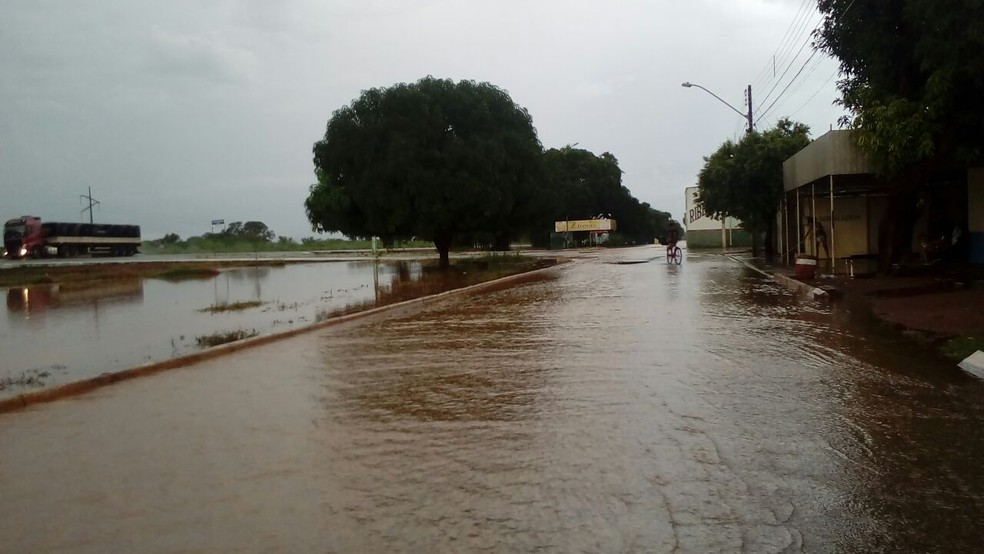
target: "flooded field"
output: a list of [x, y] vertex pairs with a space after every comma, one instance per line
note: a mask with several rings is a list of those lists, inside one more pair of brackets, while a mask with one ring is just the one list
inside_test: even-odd
[[[723, 256], [690, 254], [680, 267], [647, 260], [648, 250], [592, 253], [558, 272], [559, 277], [479, 294], [462, 294], [409, 310], [373, 316], [77, 397], [0, 416], [0, 537], [17, 552], [179, 551], [440, 552], [967, 552], [978, 550], [980, 521], [984, 514], [984, 385], [896, 334], [871, 326], [843, 309], [794, 299], [787, 290]], [[214, 289], [188, 308], [215, 302]]]
[[76, 283], [12, 287], [3, 291], [6, 300], [4, 316], [0, 318], [0, 398], [139, 365], [146, 362], [163, 360], [200, 350], [199, 338], [240, 332], [244, 335], [266, 334], [303, 326], [350, 307], [368, 304], [422, 277], [423, 267], [420, 262], [408, 261], [375, 264], [371, 261], [346, 261], [225, 269], [214, 277], [174, 280], [131, 278], [114, 279], [96, 284]]

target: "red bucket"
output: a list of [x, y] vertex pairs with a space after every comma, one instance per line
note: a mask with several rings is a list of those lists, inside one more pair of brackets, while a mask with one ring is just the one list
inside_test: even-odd
[[795, 278], [802, 280], [811, 280], [815, 278], [818, 264], [818, 258], [815, 256], [804, 254], [799, 254], [796, 256], [795, 267]]

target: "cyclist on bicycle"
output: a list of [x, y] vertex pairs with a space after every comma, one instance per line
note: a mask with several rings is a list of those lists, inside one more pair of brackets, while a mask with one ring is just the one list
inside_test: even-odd
[[672, 251], [676, 249], [679, 238], [679, 231], [675, 223], [671, 222], [669, 226], [667, 235], [666, 246], [668, 251]]

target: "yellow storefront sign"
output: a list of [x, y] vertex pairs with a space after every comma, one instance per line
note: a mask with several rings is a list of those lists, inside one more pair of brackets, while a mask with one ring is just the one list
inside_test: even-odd
[[555, 232], [560, 233], [566, 232], [589, 231], [614, 231], [616, 228], [616, 221], [613, 219], [592, 219], [588, 220], [582, 220], [560, 221], [555, 221]]

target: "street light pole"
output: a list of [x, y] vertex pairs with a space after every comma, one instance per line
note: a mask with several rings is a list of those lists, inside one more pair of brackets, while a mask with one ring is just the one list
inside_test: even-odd
[[684, 82], [681, 86], [688, 88], [695, 87], [705, 91], [743, 117], [747, 122], [747, 127], [746, 132], [751, 133], [754, 127], [752, 109], [752, 100], [751, 85], [748, 85], [746, 90], [748, 109], [747, 114], [739, 110], [706, 88], [700, 85], [688, 82]]

